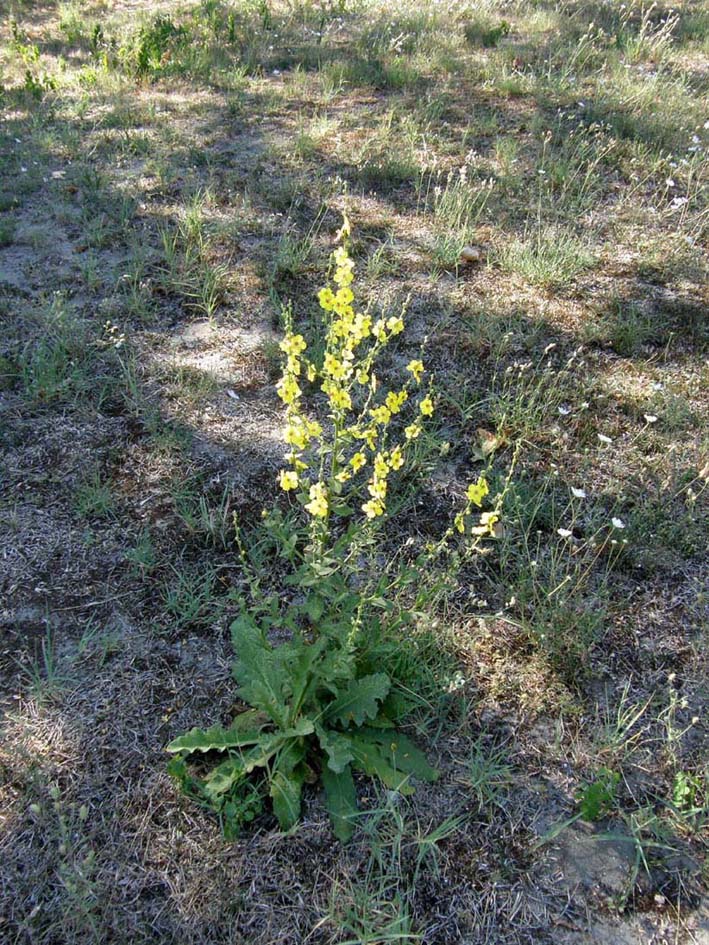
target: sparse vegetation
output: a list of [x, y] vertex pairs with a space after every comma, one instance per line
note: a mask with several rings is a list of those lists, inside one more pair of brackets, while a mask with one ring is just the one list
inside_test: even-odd
[[[1, 564], [0, 940], [35, 945], [97, 942], [278, 945], [628, 942], [701, 940], [709, 815], [706, 756], [707, 500], [707, 17], [701, 4], [429, 0], [185, 0], [179, 3], [16, 2], [0, 15], [0, 494]], [[357, 382], [339, 337], [327, 335], [339, 318], [312, 290], [344, 268], [359, 277], [352, 317], [391, 336]], [[347, 255], [329, 259], [344, 210], [354, 226]], [[470, 554], [474, 528], [486, 531], [481, 553]], [[369, 422], [355, 424], [344, 394]], [[352, 718], [341, 702], [358, 693]]]

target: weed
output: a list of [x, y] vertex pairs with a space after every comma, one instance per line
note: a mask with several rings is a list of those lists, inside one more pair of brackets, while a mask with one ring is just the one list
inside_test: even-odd
[[80, 396], [95, 386], [94, 367], [94, 356], [85, 327], [76, 318], [69, 308], [64, 297], [58, 293], [52, 300], [48, 309], [39, 313], [39, 321], [44, 333], [37, 343], [28, 344], [19, 359], [20, 378], [27, 396], [35, 402], [47, 402]]
[[76, 492], [75, 500], [76, 510], [80, 517], [87, 519], [111, 517], [115, 511], [115, 500], [110, 481], [101, 479], [100, 472], [96, 471], [81, 483]]
[[608, 343], [617, 354], [629, 357], [635, 354], [648, 342], [657, 338], [657, 320], [649, 315], [646, 309], [634, 303], [616, 300], [611, 306], [608, 314], [597, 322], [588, 324], [585, 329], [586, 341]]
[[507, 760], [508, 756], [504, 746], [489, 749], [481, 739], [474, 743], [469, 756], [462, 765], [463, 771], [459, 779], [471, 792], [480, 809], [488, 809], [494, 806], [499, 806], [512, 779], [512, 768]]
[[[238, 549], [251, 591], [231, 629], [236, 659], [233, 670], [241, 700], [251, 706], [227, 728], [196, 729], [171, 741], [167, 749], [177, 755], [170, 769], [186, 790], [224, 817], [226, 804], [238, 811], [255, 786], [269, 796], [281, 829], [290, 829], [298, 820], [307, 772], [318, 768], [336, 836], [345, 841], [354, 830], [358, 807], [352, 769], [377, 778], [393, 792], [412, 794], [411, 777], [433, 782], [438, 775], [409, 737], [388, 727], [401, 716], [402, 702], [391, 677], [381, 669], [383, 652], [377, 644], [396, 628], [411, 624], [413, 613], [395, 595], [396, 581], [376, 568], [368, 577], [360, 560], [376, 546], [378, 520], [386, 514], [390, 478], [405, 465], [410, 444], [420, 436], [425, 420], [434, 413], [433, 391], [422, 387], [425, 364], [416, 358], [406, 366], [410, 378], [399, 391], [379, 392], [372, 376], [375, 360], [385, 346], [404, 329], [403, 315], [375, 320], [354, 310], [353, 263], [348, 251], [349, 224], [346, 218], [339, 235], [344, 243], [334, 252], [332, 282], [317, 294], [325, 319], [326, 344], [323, 361], [311, 362], [305, 337], [293, 330], [291, 309], [285, 311], [286, 335], [280, 346], [287, 359], [277, 390], [287, 409], [288, 466], [278, 473], [282, 491], [295, 494], [301, 515], [285, 516], [277, 507], [263, 517], [264, 539], [256, 545], [256, 560], [237, 532]], [[455, 534], [470, 535], [473, 550], [492, 532], [499, 517], [503, 490], [489, 512], [477, 513], [489, 491], [484, 476], [469, 485], [466, 504], [436, 547], [424, 553], [442, 555]], [[286, 583], [300, 588], [302, 596], [291, 601], [261, 589], [264, 542], [288, 568]], [[304, 412], [302, 384], [318, 381], [328, 401], [330, 435]], [[187, 756], [216, 750], [224, 753], [224, 761], [200, 779], [189, 773]], [[412, 422], [401, 431], [397, 416], [409, 400], [417, 404]], [[190, 587], [189, 600], [179, 606], [171, 599], [171, 611], [195, 610], [195, 593]], [[281, 626], [288, 629], [290, 638], [275, 647], [270, 638]], [[417, 580], [417, 570], [408, 568], [398, 576], [404, 587]], [[344, 534], [332, 523], [351, 520]], [[357, 521], [355, 505], [365, 514]], [[396, 446], [386, 437], [397, 436]]]
[[554, 287], [558, 288], [569, 284], [579, 274], [593, 265], [595, 258], [588, 246], [572, 236], [541, 226], [528, 233], [521, 239], [514, 239], [500, 250], [498, 256], [501, 266], [508, 271], [518, 274], [531, 283], [549, 288]]
[[12, 245], [15, 237], [16, 225], [14, 218], [8, 217], [10, 218], [0, 218], [0, 248], [3, 248]]
[[157, 556], [149, 528], [145, 528], [140, 533], [134, 546], [125, 552], [125, 558], [139, 573], [149, 575], [155, 570], [157, 563]]
[[47, 812], [40, 803], [31, 804], [30, 811], [51, 837], [56, 830], [57, 874], [60, 885], [62, 904], [60, 926], [66, 941], [81, 938], [86, 941], [98, 943], [101, 937], [97, 917], [99, 902], [95, 879], [96, 869], [96, 852], [86, 834], [90, 808], [85, 804], [80, 805], [66, 803], [57, 784], [50, 784], [49, 791], [51, 806], [51, 828], [47, 827]]
[[621, 777], [617, 772], [601, 768], [594, 780], [583, 786], [578, 796], [579, 815], [582, 819], [592, 822], [596, 821], [613, 809], [616, 801], [616, 789]]
[[213, 570], [201, 571], [186, 568], [180, 569], [173, 567], [171, 576], [166, 583], [163, 590], [163, 597], [165, 609], [177, 631], [188, 628], [209, 628], [220, 615], [222, 608], [221, 601], [215, 595], [216, 574]]
[[54, 633], [47, 623], [46, 632], [40, 647], [40, 655], [35, 657], [29, 667], [24, 669], [31, 698], [40, 704], [56, 700], [69, 682], [69, 678], [66, 672], [58, 666]]
[[481, 46], [485, 48], [495, 48], [503, 38], [509, 34], [511, 27], [507, 20], [495, 21], [489, 17], [480, 17], [466, 23], [464, 27], [464, 33], [466, 41], [474, 46]]

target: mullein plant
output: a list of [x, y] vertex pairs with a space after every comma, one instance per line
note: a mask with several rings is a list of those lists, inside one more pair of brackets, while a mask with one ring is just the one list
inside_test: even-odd
[[[438, 775], [421, 750], [395, 726], [411, 703], [386, 670], [386, 631], [413, 623], [415, 608], [405, 609], [385, 568], [367, 570], [362, 561], [372, 560], [397, 476], [414, 460], [412, 446], [435, 410], [435, 393], [422, 359], [410, 359], [401, 388], [385, 391], [377, 380], [376, 363], [384, 348], [404, 330], [405, 306], [400, 315], [376, 318], [358, 307], [354, 290], [354, 263], [348, 251], [350, 228], [346, 217], [333, 254], [330, 283], [317, 293], [324, 322], [324, 349], [317, 358], [303, 335], [295, 331], [290, 309], [285, 312], [284, 369], [276, 390], [285, 407], [286, 464], [277, 475], [278, 486], [293, 500], [288, 515], [277, 507], [263, 515], [263, 537], [248, 546], [236, 530], [248, 593], [240, 602], [241, 613], [231, 626], [237, 695], [247, 707], [229, 725], [193, 730], [169, 743], [170, 770], [188, 794], [219, 814], [226, 836], [232, 836], [259, 812], [267, 796], [282, 830], [294, 826], [299, 817], [304, 784], [321, 782], [335, 833], [343, 841], [351, 836], [358, 812], [354, 772], [379, 779], [389, 789], [412, 794], [415, 780], [434, 781]], [[489, 490], [484, 476], [468, 486], [466, 503], [440, 540], [408, 572], [410, 584], [458, 535], [475, 545], [498, 529], [502, 495], [481, 512]], [[262, 561], [257, 560], [265, 543], [287, 564], [287, 594], [269, 594], [261, 585]], [[323, 394], [322, 422], [308, 414], [304, 390], [315, 387]]]

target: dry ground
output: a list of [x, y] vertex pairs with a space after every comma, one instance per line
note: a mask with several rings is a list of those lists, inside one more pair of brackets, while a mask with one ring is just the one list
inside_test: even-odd
[[[20, 0], [0, 9], [0, 521], [2, 528], [0, 623], [0, 941], [10, 943], [467, 943], [707, 943], [707, 478], [706, 160], [709, 17], [700, 2], [622, 6], [613, 2], [328, 2], [36, 3]], [[292, 299], [296, 322], [308, 329], [346, 193], [362, 287], [377, 308], [409, 303], [407, 331], [386, 368], [395, 377], [425, 338], [438, 392], [436, 430], [409, 479], [422, 498], [391, 523], [389, 551], [441, 535], [489, 447], [493, 477], [503, 478], [515, 446], [520, 454], [502, 537], [459, 575], [457, 590], [421, 619], [411, 647], [426, 708], [409, 728], [440, 766], [443, 777], [408, 800], [359, 785], [368, 815], [348, 848], [335, 842], [317, 792], [308, 793], [302, 824], [285, 837], [265, 814], [238, 841], [225, 842], [215, 819], [183, 798], [166, 773], [165, 743], [192, 725], [228, 720], [235, 710], [228, 635], [241, 582], [231, 523], [235, 511], [248, 534], [275, 497], [283, 413], [275, 392], [282, 305]], [[609, 793], [595, 819], [587, 803], [605, 785]], [[479, 262], [459, 264], [466, 244], [479, 251]]]

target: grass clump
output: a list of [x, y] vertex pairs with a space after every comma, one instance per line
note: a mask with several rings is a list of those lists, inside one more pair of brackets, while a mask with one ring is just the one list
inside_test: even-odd
[[499, 260], [503, 269], [519, 275], [530, 283], [547, 288], [558, 288], [569, 285], [575, 278], [594, 264], [594, 256], [586, 244], [581, 242], [570, 234], [562, 233], [554, 228], [542, 226], [520, 239], [513, 240], [499, 251]]

